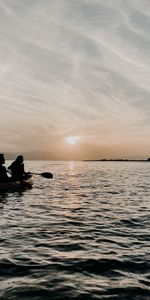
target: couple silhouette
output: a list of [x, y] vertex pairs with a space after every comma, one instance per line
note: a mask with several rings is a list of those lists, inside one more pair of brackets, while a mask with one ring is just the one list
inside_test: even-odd
[[[30, 173], [25, 172], [24, 167], [24, 159], [22, 155], [17, 156], [16, 160], [12, 162], [8, 169], [4, 166], [5, 162], [5, 159], [4, 154], [0, 154], [0, 182], [4, 182], [22, 180], [27, 179], [31, 177], [32, 176], [28, 174]], [[10, 174], [11, 176], [11, 177], [7, 175]]]

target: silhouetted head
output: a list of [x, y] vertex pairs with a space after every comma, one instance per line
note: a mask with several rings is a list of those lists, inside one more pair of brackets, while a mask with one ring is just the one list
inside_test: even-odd
[[0, 154], [0, 163], [1, 165], [5, 163], [5, 161], [4, 154]]
[[23, 163], [23, 159], [24, 160], [22, 155], [19, 155], [18, 157], [17, 155], [16, 162], [22, 164]]

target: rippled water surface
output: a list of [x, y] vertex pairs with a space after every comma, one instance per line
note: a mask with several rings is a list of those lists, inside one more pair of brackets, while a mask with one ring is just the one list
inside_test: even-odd
[[55, 175], [53, 180], [45, 179], [40, 176], [34, 176], [34, 189], [0, 195], [0, 299], [15, 299], [19, 300], [32, 299], [63, 299], [67, 300], [74, 299], [150, 299], [150, 203], [150, 163], [144, 162], [46, 162], [27, 162], [26, 169], [36, 172], [50, 171]]

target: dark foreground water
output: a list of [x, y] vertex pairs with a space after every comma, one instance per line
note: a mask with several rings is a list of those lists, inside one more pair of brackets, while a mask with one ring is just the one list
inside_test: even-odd
[[0, 299], [15, 299], [20, 300], [31, 299], [35, 300], [42, 299], [62, 299], [66, 300], [77, 299], [137, 299], [150, 300], [150, 294], [150, 175], [150, 163], [112, 162], [27, 162], [28, 169], [41, 172], [50, 171], [54, 173], [54, 180], [45, 179], [39, 176], [35, 176], [33, 189], [23, 192], [9, 193], [0, 196]]

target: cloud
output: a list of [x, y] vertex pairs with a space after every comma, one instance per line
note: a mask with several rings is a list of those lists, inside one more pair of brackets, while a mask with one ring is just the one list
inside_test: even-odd
[[[150, 73], [149, 66], [150, 60], [149, 51], [150, 43], [149, 26], [150, 4], [146, 1], [133, 1], [75, 0], [55, 0], [20, 1], [0, 0], [0, 34], [1, 38], [0, 57], [0, 109], [1, 113], [0, 124], [2, 131], [1, 146], [5, 151], [23, 149], [30, 150], [34, 149], [45, 150], [61, 145], [64, 138], [69, 135], [81, 135], [84, 142], [99, 148], [104, 143], [109, 144], [109, 152], [115, 142], [117, 146], [119, 141], [122, 145], [131, 143], [131, 137], [140, 144], [141, 140], [147, 142], [150, 125], [149, 117], [150, 109], [150, 88], [149, 81]], [[140, 146], [140, 156], [143, 150]], [[50, 139], [52, 143], [46, 142]]]

